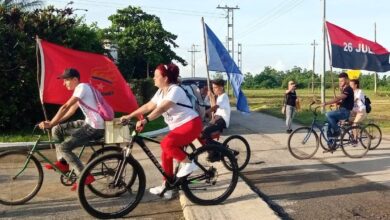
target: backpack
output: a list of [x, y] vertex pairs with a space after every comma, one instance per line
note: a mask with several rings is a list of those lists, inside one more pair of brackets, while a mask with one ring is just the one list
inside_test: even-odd
[[201, 118], [203, 122], [205, 115], [205, 105], [201, 96], [199, 89], [196, 85], [192, 84], [190, 85], [182, 85], [178, 86], [181, 87], [185, 92], [190, 101], [192, 106], [187, 105], [180, 103], [175, 103], [178, 105], [185, 107], [190, 108], [197, 112]]
[[112, 121], [114, 117], [114, 112], [112, 108], [104, 98], [100, 92], [90, 85], [89, 86], [93, 94], [97, 105], [97, 109], [94, 109], [87, 105], [81, 100], [79, 100], [81, 104], [90, 110], [95, 112], [99, 114], [103, 119], [105, 121]]
[[366, 96], [364, 96], [365, 100], [364, 104], [365, 104], [366, 109], [366, 113], [370, 113], [372, 109], [371, 107], [371, 103], [370, 99]]

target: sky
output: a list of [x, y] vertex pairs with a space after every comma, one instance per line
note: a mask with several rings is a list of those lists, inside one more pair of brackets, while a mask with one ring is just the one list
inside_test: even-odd
[[[110, 26], [109, 16], [116, 13], [116, 10], [130, 6], [138, 6], [147, 13], [160, 17], [164, 29], [178, 36], [176, 42], [180, 47], [173, 50], [187, 61], [189, 65], [180, 67], [180, 76], [185, 77], [191, 76], [191, 47], [194, 43], [200, 52], [195, 53], [195, 76], [203, 77], [207, 75], [205, 65], [205, 58], [201, 20], [202, 16], [208, 25], [222, 42], [226, 43], [227, 29], [226, 9], [217, 9], [217, 6], [239, 7], [234, 12], [234, 37], [235, 49], [237, 53], [237, 43], [242, 43], [242, 73], [259, 74], [267, 65], [279, 70], [287, 70], [296, 66], [308, 69], [313, 69], [313, 48], [312, 44], [314, 40], [318, 43], [316, 47], [315, 72], [320, 74], [323, 70], [323, 45], [322, 40], [323, 0], [192, 0], [136, 0], [132, 1], [118, 0], [73, 0], [72, 8], [77, 9], [85, 9], [89, 11], [79, 10], [75, 11], [80, 17], [84, 15], [87, 23], [97, 22], [99, 28], [104, 28]], [[376, 23], [377, 31], [376, 41], [386, 48], [390, 50], [390, 30], [389, 26], [390, 18], [390, 0], [326, 0], [326, 17], [328, 21], [344, 28], [361, 37], [374, 41], [374, 23]], [[65, 7], [69, 0], [45, 0], [46, 5], [53, 5], [59, 8]], [[238, 54], [234, 54], [235, 62]], [[326, 64], [326, 69], [329, 69], [329, 64]]]

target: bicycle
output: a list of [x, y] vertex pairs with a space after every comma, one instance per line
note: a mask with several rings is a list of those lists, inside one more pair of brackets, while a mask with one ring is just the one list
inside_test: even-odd
[[[218, 144], [222, 144], [222, 146], [230, 150], [231, 152], [235, 157], [237, 162], [239, 172], [240, 171], [241, 171], [246, 167], [250, 160], [251, 152], [249, 144], [247, 140], [243, 137], [239, 135], [231, 135], [225, 140], [221, 143], [218, 142]], [[222, 133], [217, 131], [217, 132], [212, 133], [211, 138], [217, 142], [220, 138], [221, 134]], [[227, 169], [231, 170], [232, 168], [228, 162], [227, 161], [223, 161], [223, 163], [226, 167]], [[198, 138], [198, 140], [202, 145], [206, 145], [206, 140], [201, 138]]]
[[[355, 126], [352, 126], [348, 124], [340, 124], [341, 136], [333, 138], [328, 138], [328, 126], [323, 123], [319, 123], [317, 117], [318, 116], [317, 111], [321, 106], [317, 106], [313, 111], [312, 106], [316, 102], [312, 102], [309, 108], [313, 115], [313, 119], [310, 127], [301, 127], [294, 130], [290, 135], [288, 139], [288, 148], [292, 156], [298, 159], [308, 159], [314, 156], [318, 150], [320, 143], [325, 152], [330, 152], [332, 153], [340, 147], [346, 156], [353, 158], [360, 158], [367, 154], [370, 146], [371, 140], [368, 133], [365, 128], [359, 125]], [[358, 131], [357, 137], [354, 137], [354, 130]], [[320, 138], [315, 130], [318, 129], [320, 133]]]
[[[32, 199], [39, 191], [42, 185], [44, 176], [42, 166], [40, 162], [35, 155], [39, 155], [40, 159], [51, 165], [54, 169], [54, 171], [60, 174], [60, 181], [65, 186], [71, 186], [76, 182], [77, 178], [73, 169], [66, 173], [61, 171], [45, 156], [39, 150], [48, 149], [50, 148], [48, 146], [57, 143], [53, 141], [41, 141], [42, 135], [38, 135], [38, 137], [31, 149], [21, 150], [8, 150], [0, 152], [0, 204], [7, 205], [20, 205], [25, 203]], [[121, 148], [117, 145], [113, 146], [106, 146], [103, 140], [95, 140], [86, 145], [83, 145], [78, 155], [79, 159], [81, 157], [86, 147], [90, 147], [94, 153], [89, 157], [88, 162], [96, 157], [109, 151], [116, 152], [120, 152]], [[94, 146], [98, 145], [102, 148], [95, 150]], [[91, 186], [92, 190], [99, 191], [95, 189]], [[33, 134], [36, 128], [35, 125], [33, 132]]]
[[[237, 185], [238, 177], [238, 170], [236, 161], [233, 155], [227, 149], [217, 145], [206, 145], [196, 149], [191, 153], [187, 154], [190, 160], [193, 160], [199, 169], [187, 176], [180, 178], [176, 178], [176, 174], [173, 178], [168, 177], [157, 159], [143, 141], [148, 139], [140, 135], [135, 129], [135, 123], [129, 123], [128, 126], [132, 132], [129, 142], [121, 153], [115, 153], [103, 155], [96, 158], [88, 164], [80, 175], [78, 191], [79, 202], [84, 210], [94, 217], [99, 218], [117, 218], [122, 217], [128, 214], [138, 205], [142, 198], [146, 188], [144, 171], [141, 165], [132, 155], [132, 149], [136, 144], [140, 147], [165, 179], [166, 188], [160, 195], [161, 198], [167, 190], [182, 190], [188, 199], [194, 203], [202, 205], [213, 205], [218, 204], [226, 200], [231, 194]], [[112, 193], [110, 197], [101, 197], [93, 193], [90, 193], [84, 182], [89, 174], [94, 175], [95, 181], [90, 184]], [[230, 171], [223, 165], [221, 160], [213, 162], [207, 160], [208, 151], [216, 151], [221, 154], [222, 158], [230, 163], [233, 169]]]
[[379, 126], [372, 120], [368, 120], [368, 123], [362, 125], [368, 132], [371, 139], [371, 144], [369, 148], [369, 150], [373, 150], [377, 148], [380, 144], [382, 140], [382, 132]]

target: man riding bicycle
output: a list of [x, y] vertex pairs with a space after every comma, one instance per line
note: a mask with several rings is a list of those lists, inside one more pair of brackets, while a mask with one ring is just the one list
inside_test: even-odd
[[[81, 161], [72, 150], [87, 143], [92, 140], [101, 139], [104, 135], [104, 121], [100, 114], [90, 109], [97, 109], [97, 103], [90, 85], [86, 83], [80, 83], [80, 75], [77, 69], [68, 68], [57, 79], [63, 79], [64, 86], [69, 90], [74, 91], [72, 97], [63, 105], [60, 108], [54, 117], [51, 121], [44, 121], [39, 124], [40, 129], [52, 128], [52, 135], [54, 140], [60, 142], [60, 144], [56, 144], [57, 162], [54, 163], [57, 169], [65, 173], [69, 171], [69, 164], [74, 168], [77, 175], [80, 174], [84, 167]], [[71, 117], [76, 111], [79, 106], [85, 116], [85, 120], [79, 120], [62, 123]], [[94, 177], [90, 174], [84, 183], [89, 184], [94, 181]], [[48, 169], [54, 169], [49, 163], [44, 166]], [[77, 189], [77, 183], [75, 183], [71, 189], [73, 191]], [[69, 138], [65, 139], [65, 136], [70, 136]]]
[[341, 120], [347, 120], [354, 105], [354, 93], [352, 89], [349, 85], [349, 79], [347, 74], [343, 72], [339, 74], [338, 79], [339, 77], [339, 85], [341, 92], [341, 94], [333, 99], [327, 102], [322, 103], [322, 106], [330, 105], [335, 103], [340, 106], [338, 110], [331, 111], [326, 113], [326, 117], [328, 122], [330, 126], [328, 137], [336, 137], [340, 135], [340, 129], [337, 123]]

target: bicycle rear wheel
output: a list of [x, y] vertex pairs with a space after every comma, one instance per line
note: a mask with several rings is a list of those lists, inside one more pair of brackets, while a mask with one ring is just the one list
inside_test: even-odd
[[317, 151], [319, 147], [319, 142], [317, 133], [309, 127], [302, 127], [293, 131], [290, 135], [288, 139], [288, 148], [291, 154], [291, 155], [300, 160], [307, 159], [311, 158]]
[[380, 144], [382, 140], [382, 132], [378, 125], [370, 123], [371, 124], [368, 124], [364, 127], [367, 131], [371, 139], [371, 144], [369, 148], [371, 150], [373, 150], [377, 148]]
[[369, 134], [366, 129], [365, 129], [360, 126], [352, 126], [345, 130], [341, 138], [341, 147], [345, 155], [346, 155], [351, 158], [360, 158], [366, 155], [370, 147], [371, 140]]
[[[223, 147], [215, 145], [206, 145], [196, 150], [190, 157], [197, 165], [200, 169], [194, 172], [186, 178], [182, 185], [183, 190], [188, 199], [194, 203], [202, 205], [216, 205], [226, 200], [234, 190], [237, 184], [238, 178], [238, 172], [236, 160], [229, 150], [228, 150]], [[207, 155], [212, 151], [220, 155], [220, 160], [210, 162]], [[223, 164], [222, 161], [228, 161], [231, 165], [232, 170], [227, 169]]]
[[33, 198], [37, 194], [40, 189], [42, 185], [43, 177], [43, 173], [42, 168], [38, 160], [31, 154], [30, 160], [26, 166], [24, 170], [23, 169], [27, 161], [28, 156], [28, 152], [20, 151], [8, 151], [0, 153], [0, 204], [7, 205], [20, 205], [25, 203]]
[[[142, 199], [145, 189], [145, 175], [141, 166], [133, 157], [129, 157], [124, 160], [124, 156], [119, 153], [113, 153], [100, 156], [96, 158], [87, 165], [80, 176], [78, 192], [80, 204], [89, 214], [97, 218], [117, 218], [125, 216], [135, 208]], [[99, 196], [84, 184], [86, 177], [91, 174], [96, 180], [90, 184], [100, 192], [110, 196]], [[123, 172], [116, 185], [114, 177], [122, 163], [124, 166]]]
[[[249, 162], [251, 154], [250, 148], [249, 144], [245, 138], [239, 135], [233, 135], [229, 137], [223, 142], [223, 146], [228, 148], [232, 153], [234, 155], [237, 162], [238, 167], [239, 171], [243, 170], [247, 165]], [[225, 165], [227, 169], [232, 170], [232, 168], [228, 161], [223, 160], [224, 164]]]

